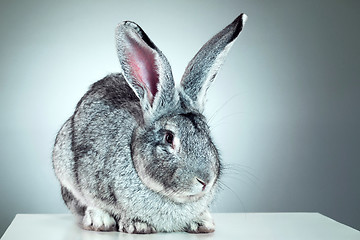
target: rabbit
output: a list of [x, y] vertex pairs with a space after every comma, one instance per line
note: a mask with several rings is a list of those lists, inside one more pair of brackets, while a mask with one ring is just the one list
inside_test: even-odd
[[246, 14], [241, 14], [230, 24], [208, 41], [189, 63], [179, 85], [176, 88], [168, 60], [140, 27], [134, 22], [126, 21], [116, 26], [116, 46], [122, 72], [111, 74], [93, 84], [78, 103], [73, 114], [62, 126], [56, 137], [52, 155], [54, 172], [61, 185], [61, 192], [64, 202], [75, 216], [83, 229], [97, 231], [116, 231], [130, 233], [179, 232], [208, 233], [215, 231], [215, 225], [209, 210], [215, 195], [219, 190], [218, 186], [222, 168], [219, 152], [212, 139], [208, 124], [203, 114], [206, 92], [213, 81], [230, 48], [241, 31], [247, 18]]

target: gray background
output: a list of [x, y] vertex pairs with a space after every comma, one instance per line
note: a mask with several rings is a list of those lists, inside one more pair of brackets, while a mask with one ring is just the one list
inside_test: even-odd
[[247, 25], [230, 52], [226, 62], [208, 94], [207, 116], [212, 117], [211, 123], [214, 137], [221, 151], [227, 170], [223, 179], [224, 189], [213, 207], [214, 212], [319, 212], [360, 230], [360, 127], [360, 85], [359, 81], [360, 65], [359, 1], [179, 1], [175, 3], [168, 1], [27, 1], [1, 0], [0, 7], [0, 236], [17, 213], [67, 213], [61, 199], [59, 185], [54, 176], [51, 165], [51, 150], [57, 132], [64, 121], [71, 115], [77, 102], [91, 83], [110, 73], [120, 71], [114, 44], [114, 28], [121, 20], [132, 20], [140, 24], [167, 57], [172, 65], [175, 79], [179, 80], [188, 62], [196, 52], [210, 37], [229, 23], [242, 11], [250, 15]]

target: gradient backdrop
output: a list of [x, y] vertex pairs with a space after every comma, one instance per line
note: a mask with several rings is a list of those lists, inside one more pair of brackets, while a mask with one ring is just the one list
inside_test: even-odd
[[214, 212], [318, 212], [360, 230], [360, 127], [360, 46], [359, 16], [360, 1], [226, 1], [128, 1], [98, 1], [0, 0], [0, 232], [0, 236], [17, 213], [63, 213], [67, 211], [61, 199], [59, 185], [52, 171], [51, 160], [52, 146], [57, 132], [62, 124], [72, 113], [76, 104], [90, 84], [109, 73], [120, 71], [114, 45], [114, 28], [121, 20], [133, 20], [141, 26], [168, 58], [173, 68], [174, 76], [178, 82], [187, 63], [207, 40], [233, 20], [241, 12], [248, 13], [249, 21], [231, 50], [225, 64], [209, 92], [206, 113], [211, 119], [213, 135], [221, 151], [223, 160], [228, 169], [223, 179], [224, 189], [213, 207]]

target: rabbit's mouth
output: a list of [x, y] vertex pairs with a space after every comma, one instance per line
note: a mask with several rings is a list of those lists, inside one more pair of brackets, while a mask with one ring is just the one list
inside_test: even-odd
[[171, 195], [170, 195], [173, 200], [180, 203], [192, 202], [197, 201], [210, 192], [214, 184], [214, 180], [211, 180], [211, 181], [207, 183], [202, 180], [198, 178], [195, 178], [192, 185], [190, 189], [185, 191], [180, 191], [175, 194]]
[[194, 195], [184, 194], [180, 194], [172, 195], [171, 197], [175, 202], [182, 203], [194, 202], [197, 201], [202, 198], [205, 194], [206, 193], [202, 193], [204, 192]]

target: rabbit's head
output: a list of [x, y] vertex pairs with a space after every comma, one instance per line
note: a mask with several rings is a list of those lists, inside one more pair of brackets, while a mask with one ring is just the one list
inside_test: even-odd
[[131, 143], [132, 159], [138, 175], [144, 184], [154, 191], [164, 195], [177, 202], [184, 202], [195, 201], [213, 190], [221, 170], [218, 152], [210, 136], [210, 131], [203, 113], [206, 91], [215, 77], [228, 51], [240, 32], [247, 18], [245, 14], [241, 14], [238, 18], [212, 38], [204, 45], [190, 62], [185, 71], [179, 87], [175, 88], [171, 68], [166, 58], [139, 26], [132, 22], [125, 22], [119, 25], [116, 30], [116, 38], [118, 55], [121, 65], [124, 77], [139, 99], [143, 114], [143, 119], [139, 119], [140, 125], [134, 132]]

